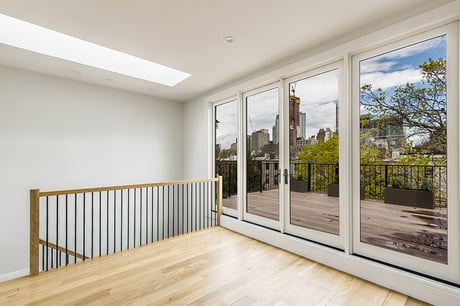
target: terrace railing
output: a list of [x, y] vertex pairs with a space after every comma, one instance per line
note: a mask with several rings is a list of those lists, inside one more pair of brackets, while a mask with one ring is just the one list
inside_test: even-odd
[[[447, 185], [446, 178], [447, 170], [446, 166], [440, 165], [406, 165], [384, 164], [360, 164], [361, 178], [361, 186], [364, 193], [364, 197], [370, 199], [383, 200], [384, 191], [385, 187], [391, 187], [393, 178], [398, 178], [404, 181], [404, 185], [409, 189], [421, 189], [423, 182], [428, 182], [433, 186], [435, 201], [435, 205], [439, 207], [445, 207], [447, 203]], [[339, 182], [338, 164], [325, 164], [311, 163], [299, 161], [292, 161], [290, 167], [291, 180], [300, 180], [308, 182], [308, 191], [326, 193], [329, 184]], [[249, 192], [265, 191], [278, 188], [280, 177], [280, 172], [278, 160], [252, 160], [247, 167], [248, 187]], [[236, 172], [237, 166], [237, 161], [217, 161], [216, 164], [217, 173], [223, 176], [223, 193], [224, 197], [229, 197], [237, 194], [237, 176]]]
[[30, 275], [97, 257], [133, 248], [186, 233], [210, 227], [220, 224], [220, 217], [222, 210], [222, 177], [218, 178], [133, 185], [42, 192], [38, 190], [30, 190]]

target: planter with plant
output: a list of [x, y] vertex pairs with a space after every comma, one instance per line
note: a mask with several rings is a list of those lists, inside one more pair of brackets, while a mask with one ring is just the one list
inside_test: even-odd
[[432, 183], [428, 180], [424, 180], [420, 186], [420, 189], [409, 189], [409, 187], [403, 179], [398, 177], [396, 177], [391, 180], [391, 187], [385, 187], [384, 192], [384, 202], [389, 204], [393, 204], [409, 206], [422, 208], [433, 209], [434, 207], [434, 187]]
[[[336, 173], [334, 176], [333, 183], [328, 184], [328, 188], [327, 193], [328, 196], [337, 197], [339, 197], [339, 175], [337, 170]], [[360, 187], [360, 198], [362, 201], [365, 197], [365, 190], [363, 184], [361, 184]]]
[[310, 192], [310, 189], [309, 182], [305, 175], [300, 171], [298, 171], [294, 177], [290, 179], [290, 190], [293, 192], [298, 192], [303, 193]]

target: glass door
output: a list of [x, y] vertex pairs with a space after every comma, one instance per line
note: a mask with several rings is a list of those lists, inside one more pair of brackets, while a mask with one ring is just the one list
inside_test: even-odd
[[432, 276], [453, 279], [458, 278], [458, 256], [451, 257], [458, 249], [458, 180], [456, 172], [448, 169], [458, 169], [458, 95], [455, 89], [448, 86], [451, 76], [455, 81], [457, 72], [456, 34], [450, 35], [447, 27], [409, 40], [363, 54], [354, 58], [354, 67], [356, 71], [355, 95], [359, 105], [355, 112], [355, 147], [359, 147], [359, 154], [355, 154], [355, 163], [359, 165], [354, 175], [364, 196], [359, 200], [355, 195], [354, 226], [354, 252]]
[[238, 175], [238, 168], [237, 164], [238, 154], [238, 105], [236, 99], [230, 99], [214, 104], [214, 119], [215, 125], [214, 129], [215, 145], [215, 153], [214, 151], [215, 160], [214, 167], [216, 176], [218, 175], [222, 176], [223, 182], [223, 198], [222, 203], [223, 209], [223, 213], [236, 217], [237, 215], [238, 201], [237, 203], [238, 187], [237, 181]]
[[245, 128], [246, 133], [244, 165], [245, 171], [245, 192], [244, 219], [255, 223], [274, 228], [279, 228], [280, 210], [279, 192], [280, 178], [279, 155], [280, 157], [279, 144], [280, 140], [279, 133], [279, 108], [280, 92], [278, 83], [248, 92], [243, 95], [244, 106]]
[[338, 247], [343, 247], [340, 239], [340, 203], [339, 180], [339, 111], [340, 107], [339, 90], [339, 77], [340, 71], [339, 64], [334, 64], [291, 78], [286, 81], [290, 96], [286, 98], [288, 105], [284, 108], [289, 110], [286, 125], [288, 129], [289, 161], [289, 199], [287, 204], [285, 225], [288, 232], [320, 242]]

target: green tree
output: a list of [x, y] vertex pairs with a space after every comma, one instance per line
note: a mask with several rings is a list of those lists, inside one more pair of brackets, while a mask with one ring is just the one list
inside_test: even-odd
[[315, 144], [309, 145], [304, 146], [303, 150], [297, 155], [297, 160], [310, 163], [325, 164], [334, 164], [338, 163], [339, 159], [339, 137], [332, 137], [325, 141], [321, 141]]
[[436, 60], [430, 59], [419, 66], [422, 76], [421, 84], [408, 83], [402, 86], [398, 86], [391, 95], [380, 88], [374, 89], [371, 84], [364, 84], [361, 88], [361, 105], [366, 106], [370, 113], [374, 114], [380, 118], [391, 118], [394, 124], [398, 124], [408, 128], [408, 133], [407, 137], [417, 136], [422, 139], [425, 139], [422, 146], [427, 153], [446, 154], [446, 121], [447, 117], [446, 102], [446, 59], [440, 58]]

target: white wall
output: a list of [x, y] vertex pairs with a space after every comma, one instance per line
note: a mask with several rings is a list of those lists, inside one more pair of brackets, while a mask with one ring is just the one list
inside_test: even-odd
[[209, 135], [208, 137], [209, 122], [206, 103], [202, 97], [188, 102], [184, 106], [184, 116], [183, 120], [184, 124], [184, 179], [191, 179], [204, 178], [209, 176], [208, 171], [210, 165], [208, 161], [209, 147]]
[[51, 190], [153, 182], [183, 179], [183, 104], [43, 75], [0, 66], [0, 280], [28, 273], [29, 235], [29, 189]]

